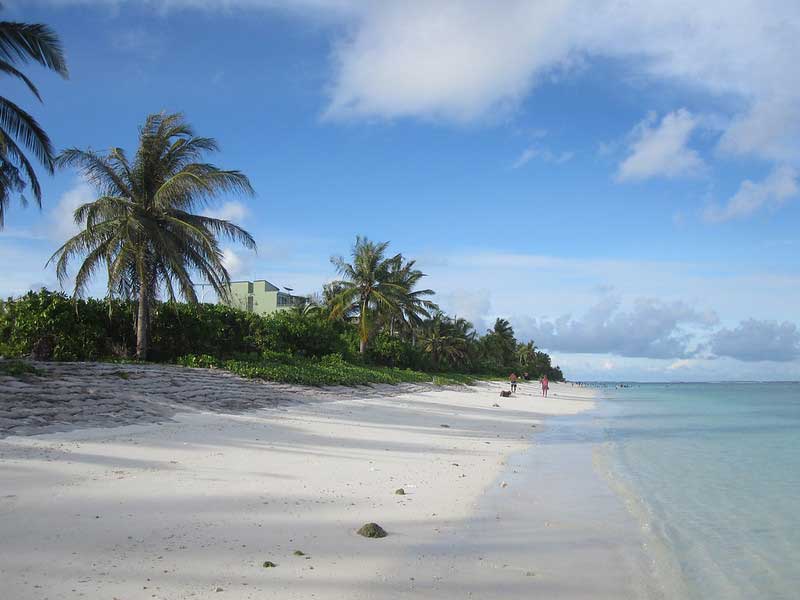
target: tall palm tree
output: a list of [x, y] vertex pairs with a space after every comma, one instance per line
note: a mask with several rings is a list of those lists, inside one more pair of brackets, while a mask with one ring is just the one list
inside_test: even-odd
[[332, 283], [330, 288], [338, 291], [332, 299], [333, 305], [330, 318], [338, 318], [352, 313], [357, 320], [360, 343], [359, 351], [363, 355], [380, 315], [399, 310], [404, 287], [395, 279], [394, 272], [398, 261], [403, 259], [399, 254], [386, 258], [386, 252], [389, 242], [377, 243], [359, 235], [352, 250], [352, 263], [348, 263], [342, 256], [332, 256], [331, 261], [342, 278]]
[[483, 339], [484, 345], [491, 358], [495, 360], [499, 366], [506, 367], [512, 365], [515, 357], [516, 343], [513, 329], [509, 322], [505, 319], [497, 318], [492, 328], [488, 330], [487, 334]]
[[394, 334], [395, 324], [408, 332], [412, 333], [422, 325], [425, 319], [429, 319], [439, 308], [437, 304], [427, 298], [436, 293], [430, 289], [415, 289], [421, 279], [427, 275], [415, 267], [416, 261], [412, 260], [404, 262], [402, 256], [398, 256], [392, 267], [392, 278], [402, 289], [399, 295], [397, 309], [393, 311], [387, 316], [390, 326], [390, 334]]
[[[41, 208], [41, 187], [32, 165], [22, 148], [30, 152], [44, 167], [47, 172], [52, 174], [54, 167], [54, 152], [50, 139], [35, 119], [18, 105], [4, 97], [0, 96], [0, 229], [3, 229], [5, 213], [13, 194], [19, 194], [23, 205], [28, 203], [22, 191], [29, 186], [35, 202]], [[18, 79], [41, 101], [39, 91], [30, 79], [15, 66], [33, 61], [66, 77], [68, 72], [61, 44], [56, 34], [47, 25], [1, 21], [0, 26], [0, 72]]]
[[181, 114], [158, 113], [148, 116], [139, 133], [139, 146], [132, 162], [121, 148], [113, 148], [105, 156], [89, 150], [67, 149], [57, 159], [58, 166], [76, 166], [97, 191], [99, 198], [76, 208], [74, 220], [84, 228], [55, 252], [48, 263], [55, 261], [59, 280], [66, 280], [69, 260], [82, 256], [83, 262], [75, 277], [75, 295], [82, 294], [96, 269], [107, 269], [109, 294], [138, 299], [136, 352], [139, 359], [146, 360], [148, 349], [150, 310], [152, 303], [165, 291], [170, 300], [176, 299], [176, 291], [189, 302], [197, 302], [192, 274], [208, 281], [222, 299], [229, 298], [230, 277], [222, 261], [223, 256], [218, 237], [224, 237], [255, 250], [255, 241], [247, 231], [228, 221], [192, 213], [224, 193], [254, 194], [248, 178], [239, 171], [222, 170], [211, 164], [200, 161], [206, 152], [218, 150], [214, 139], [196, 136]]
[[536, 359], [536, 348], [533, 341], [529, 341], [527, 344], [518, 344], [516, 352], [517, 352], [517, 357], [520, 368], [525, 368], [534, 363]]

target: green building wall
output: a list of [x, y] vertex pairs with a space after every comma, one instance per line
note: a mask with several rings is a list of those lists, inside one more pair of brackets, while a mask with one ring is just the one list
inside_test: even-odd
[[265, 280], [255, 280], [254, 282], [246, 281], [235, 281], [230, 284], [230, 305], [236, 308], [264, 316], [283, 310], [288, 310], [297, 305], [303, 305], [308, 299], [304, 297], [292, 295], [282, 291], [276, 286]]

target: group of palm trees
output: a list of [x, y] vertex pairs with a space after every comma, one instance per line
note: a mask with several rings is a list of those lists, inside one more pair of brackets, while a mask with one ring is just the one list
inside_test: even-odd
[[438, 370], [497, 372], [508, 370], [559, 377], [558, 372], [551, 367], [550, 356], [537, 350], [532, 342], [521, 344], [516, 341], [513, 329], [507, 320], [498, 318], [490, 329], [481, 337], [470, 322], [462, 318], [447, 316], [431, 298], [434, 290], [417, 288], [425, 274], [415, 267], [415, 261], [405, 259], [402, 254], [388, 254], [388, 242], [377, 243], [359, 235], [352, 249], [350, 261], [335, 255], [331, 260], [341, 278], [324, 286], [322, 293], [297, 310], [304, 315], [314, 314], [352, 322], [358, 330], [360, 354], [365, 354], [371, 341], [383, 336], [411, 345], [427, 356], [431, 367]]
[[[122, 148], [114, 147], [104, 153], [70, 147], [56, 155], [50, 139], [32, 116], [10, 101], [0, 96], [0, 230], [13, 193], [25, 201], [24, 192], [27, 187], [40, 207], [43, 194], [35, 172], [20, 146], [26, 148], [50, 174], [57, 168], [74, 167], [94, 188], [98, 198], [77, 208], [73, 216], [80, 230], [55, 251], [48, 264], [54, 263], [59, 282], [67, 281], [70, 262], [81, 261], [74, 278], [74, 295], [81, 295], [98, 270], [107, 276], [107, 297], [136, 301], [136, 354], [139, 359], [147, 358], [152, 304], [162, 297], [197, 302], [193, 278], [205, 279], [223, 300], [228, 297], [230, 278], [224, 264], [220, 239], [227, 239], [255, 250], [256, 242], [247, 231], [228, 221], [199, 213], [222, 194], [254, 194], [248, 178], [239, 171], [221, 169], [205, 161], [205, 154], [219, 150], [214, 139], [197, 136], [181, 114], [151, 113], [139, 131], [138, 149], [130, 159]], [[400, 254], [388, 255], [388, 243], [376, 243], [360, 236], [354, 245], [351, 263], [338, 256], [331, 259], [341, 278], [325, 287], [320, 298], [302, 308], [303, 313], [325, 313], [327, 318], [355, 322], [362, 356], [375, 336], [384, 334], [412, 345], [428, 355], [433, 367], [465, 370], [514, 368], [527, 369], [549, 368], [549, 357], [529, 345], [519, 345], [508, 322], [500, 318], [485, 335], [479, 336], [470, 322], [446, 316], [431, 299], [434, 290], [417, 288], [425, 274]], [[46, 25], [0, 21], [0, 71], [17, 78], [41, 101], [37, 88], [17, 67], [31, 60], [66, 77], [68, 72], [59, 37]]]

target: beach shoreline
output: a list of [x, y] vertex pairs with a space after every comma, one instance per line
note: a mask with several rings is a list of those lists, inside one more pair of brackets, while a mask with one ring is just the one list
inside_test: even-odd
[[[430, 386], [284, 391], [286, 398], [265, 400], [253, 410], [243, 410], [240, 403], [203, 409], [196, 389], [191, 407], [175, 407], [158, 423], [86, 428], [29, 437], [13, 436], [0, 440], [0, 574], [11, 597], [22, 599], [65, 597], [176, 598], [230, 597], [235, 598], [298, 598], [483, 597], [497, 593], [510, 598], [545, 590], [559, 592], [555, 597], [580, 598], [597, 585], [577, 587], [559, 568], [595, 561], [611, 595], [619, 590], [616, 573], [602, 566], [613, 539], [599, 546], [573, 529], [545, 526], [544, 508], [563, 511], [555, 494], [531, 508], [522, 492], [527, 484], [519, 472], [543, 474], [547, 459], [564, 453], [547, 450], [547, 432], [535, 435], [546, 418], [580, 413], [594, 406], [590, 389], [554, 384], [549, 399], [541, 399], [536, 382], [522, 383], [516, 397], [500, 399], [501, 382], [440, 389]], [[369, 520], [380, 523], [390, 534], [383, 540], [360, 538], [354, 530]], [[561, 460], [562, 472], [551, 472], [550, 484], [583, 479], [580, 473]], [[504, 547], [486, 533], [517, 530], [523, 521], [528, 529]], [[507, 504], [499, 528], [486, 518], [499, 502]], [[226, 385], [258, 386], [239, 378], [221, 377]], [[536, 456], [527, 467], [513, 457]], [[475, 560], [488, 567], [475, 570]], [[116, 382], [121, 391], [130, 382]], [[278, 566], [264, 569], [265, 560]]]

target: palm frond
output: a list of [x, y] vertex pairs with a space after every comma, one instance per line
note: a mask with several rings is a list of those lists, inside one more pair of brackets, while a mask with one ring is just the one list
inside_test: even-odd
[[0, 57], [11, 63], [19, 61], [24, 63], [33, 60], [41, 65], [58, 73], [65, 78], [69, 75], [62, 46], [56, 33], [48, 25], [2, 21], [0, 25]]
[[13, 137], [34, 154], [50, 174], [54, 171], [53, 147], [50, 139], [38, 123], [32, 116], [17, 105], [4, 97], [0, 96], [0, 125], [6, 137]]

